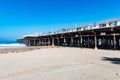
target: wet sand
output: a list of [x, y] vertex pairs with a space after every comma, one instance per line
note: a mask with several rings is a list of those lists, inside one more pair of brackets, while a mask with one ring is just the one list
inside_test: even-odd
[[44, 48], [42, 49], [34, 50], [30, 50], [23, 52], [16, 53], [12, 52], [10, 52], [7, 54], [0, 54], [0, 80], [120, 80], [120, 51], [99, 50], [88, 49], [72, 48]]

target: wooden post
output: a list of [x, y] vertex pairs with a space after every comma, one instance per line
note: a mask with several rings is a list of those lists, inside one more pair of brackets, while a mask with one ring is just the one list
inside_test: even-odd
[[114, 33], [113, 37], [114, 43], [114, 50], [116, 50], [116, 37]]
[[78, 35], [78, 36], [77, 40], [78, 38], [77, 42], [77, 46], [80, 47], [80, 35]]
[[46, 47], [48, 43], [47, 37], [46, 38]]
[[97, 48], [97, 39], [96, 32], [94, 36], [94, 40], [95, 44], [94, 42], [95, 48], [96, 50]]
[[34, 46], [36, 46], [36, 38], [34, 36]]
[[89, 35], [88, 37], [88, 49], [89, 47]]
[[48, 38], [48, 46], [50, 46], [50, 38]]
[[46, 39], [45, 37], [44, 40], [45, 42], [44, 43], [46, 47], [46, 42], [47, 44]]
[[71, 44], [73, 44], [73, 36], [71, 34]]
[[58, 47], [60, 44], [60, 39], [58, 35]]
[[43, 37], [42, 40], [42, 46], [44, 46], [43, 42], [44, 44], [44, 42], [43, 38], [44, 39]]
[[64, 38], [64, 45], [66, 41], [65, 35]]
[[43, 46], [45, 46], [45, 38], [43, 38]]
[[80, 45], [82, 49], [82, 35], [80, 35]]
[[39, 46], [39, 37], [37, 37], [36, 47], [37, 46]]
[[73, 37], [71, 33], [71, 42], [70, 46], [73, 47]]
[[39, 38], [40, 42], [39, 40], [39, 44], [41, 47], [41, 41], [42, 43], [41, 38]]
[[66, 39], [64, 35], [63, 46], [67, 45], [66, 44]]
[[52, 46], [54, 46], [54, 37], [52, 37]]
[[28, 46], [32, 46], [30, 44], [30, 37], [28, 37]]
[[38, 46], [42, 45], [41, 44], [41, 39], [39, 38]]
[[41, 38], [41, 46], [43, 46], [43, 38]]

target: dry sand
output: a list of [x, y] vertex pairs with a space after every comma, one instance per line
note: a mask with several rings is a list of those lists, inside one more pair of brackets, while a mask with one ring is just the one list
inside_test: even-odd
[[120, 80], [120, 51], [116, 51], [100, 50], [85, 49], [75, 48], [50, 48], [46, 49], [34, 50], [24, 52], [16, 53], [0, 54], [0, 80]]
[[14, 48], [4, 48], [2, 49], [1, 47], [0, 51], [0, 55], [1, 54], [12, 53], [10, 52], [15, 53], [24, 52], [32, 50], [35, 50], [47, 48], [60, 48], [57, 46], [38, 46], [34, 47], [26, 47]]

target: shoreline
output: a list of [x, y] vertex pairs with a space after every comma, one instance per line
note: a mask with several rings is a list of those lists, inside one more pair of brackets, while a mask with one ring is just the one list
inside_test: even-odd
[[0, 48], [0, 54], [13, 53], [17, 53], [29, 51], [33, 50], [37, 50], [49, 48], [60, 48], [57, 46], [35, 46], [29, 47], [25, 46], [27, 47], [23, 47], [13, 48]]
[[0, 54], [14, 53], [18, 53], [30, 51], [35, 50], [45, 49], [50, 48], [74, 48], [82, 50], [89, 50], [102, 51], [115, 52], [119, 52], [119, 50], [111, 50], [97, 49], [98, 50], [90, 48], [89, 49], [87, 48], [81, 48], [73, 47], [69, 47], [55, 46], [31, 46], [29, 47], [25, 46], [27, 47], [23, 47], [11, 48], [0, 48]]

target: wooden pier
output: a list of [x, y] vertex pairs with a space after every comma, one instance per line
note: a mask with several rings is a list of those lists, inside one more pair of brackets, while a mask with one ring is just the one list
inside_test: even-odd
[[66, 29], [58, 30], [60, 31], [51, 32], [44, 34], [36, 36], [29, 36], [29, 35], [24, 37], [23, 39], [18, 39], [18, 41], [22, 41], [24, 43], [28, 46], [62, 46], [75, 47], [86, 48], [103, 49], [107, 49], [120, 50], [120, 19], [110, 19], [112, 20], [108, 20], [94, 24], [85, 25], [78, 27]]

